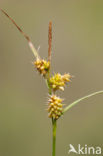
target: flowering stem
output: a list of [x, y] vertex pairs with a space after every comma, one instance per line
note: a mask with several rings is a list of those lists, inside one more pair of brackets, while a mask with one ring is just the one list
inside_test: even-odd
[[52, 126], [53, 130], [52, 128], [53, 133], [53, 137], [52, 148], [52, 156], [55, 156], [56, 154], [56, 126], [57, 128], [56, 124], [56, 120], [53, 120], [52, 118]]

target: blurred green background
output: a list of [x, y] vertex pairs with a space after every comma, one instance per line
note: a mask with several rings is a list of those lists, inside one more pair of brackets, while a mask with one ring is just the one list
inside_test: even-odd
[[[4, 9], [10, 16], [14, 18], [18, 25], [22, 27], [24, 31], [30, 36], [36, 48], [41, 47], [39, 53], [43, 58], [47, 57], [48, 45], [48, 24], [51, 19], [53, 23], [53, 37], [52, 60], [52, 72], [58, 72], [63, 73], [68, 72], [74, 76], [70, 84], [63, 93], [60, 92], [61, 97], [65, 98], [65, 103], [68, 104], [77, 99], [92, 92], [103, 89], [103, 0], [89, 0], [66, 0], [62, 1], [38, 0], [21, 1], [11, 0], [0, 0], [0, 7]], [[48, 118], [46, 109], [47, 109], [46, 103], [48, 95], [48, 91], [42, 78], [37, 73], [32, 64], [35, 59], [27, 44], [27, 43], [23, 37], [9, 20], [0, 12], [0, 156], [44, 156], [51, 156], [51, 148], [52, 142], [51, 137], [52, 133], [51, 128], [51, 120]], [[69, 144], [73, 144], [76, 148], [79, 143], [82, 145], [88, 144], [88, 146], [103, 146], [103, 95], [101, 94], [84, 101], [73, 108], [68, 112], [58, 121], [57, 138], [57, 156], [68, 156]]]

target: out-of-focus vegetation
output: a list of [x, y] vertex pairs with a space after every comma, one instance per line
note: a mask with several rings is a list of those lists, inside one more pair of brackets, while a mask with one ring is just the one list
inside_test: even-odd
[[[58, 71], [62, 73], [69, 72], [74, 76], [71, 83], [64, 93], [66, 98], [65, 103], [69, 104], [73, 101], [87, 94], [103, 89], [103, 69], [102, 71], [103, 63], [103, 22], [102, 18], [103, 12], [103, 1], [88, 0], [56, 1], [46, 1], [48, 0], [40, 1], [33, 0], [27, 1], [1, 0], [1, 7], [6, 11], [7, 11], [31, 38], [36, 48], [40, 45], [41, 47], [39, 52], [43, 57], [47, 57], [48, 41], [48, 24], [51, 19], [53, 23], [53, 42], [52, 65], [55, 70], [54, 72]], [[27, 43], [23, 37], [6, 17], [0, 12], [0, 126], [0, 156], [29, 156], [39, 155], [48, 156], [51, 152], [51, 124], [50, 119], [48, 119], [46, 110], [47, 90], [43, 81], [36, 72], [32, 64], [35, 59], [27, 44]], [[103, 138], [102, 134], [103, 130], [103, 95], [98, 95], [82, 102], [64, 115], [64, 117], [59, 120], [57, 138], [57, 155], [62, 156], [68, 156], [69, 143], [76, 145], [80, 143], [83, 145], [85, 144], [97, 146], [101, 146], [103, 142]]]

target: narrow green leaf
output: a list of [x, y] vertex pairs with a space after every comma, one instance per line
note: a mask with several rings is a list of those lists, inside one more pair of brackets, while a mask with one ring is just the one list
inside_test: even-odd
[[86, 96], [83, 97], [77, 100], [70, 104], [64, 109], [63, 113], [64, 113], [70, 109], [81, 101], [85, 99], [87, 99], [92, 96], [102, 93], [103, 93], [103, 89], [102, 91], [95, 92]]

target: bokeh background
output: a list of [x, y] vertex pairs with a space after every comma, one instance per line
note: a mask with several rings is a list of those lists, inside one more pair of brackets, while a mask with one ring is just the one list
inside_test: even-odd
[[[48, 24], [51, 19], [53, 23], [52, 69], [52, 73], [57, 72], [63, 73], [68, 72], [75, 76], [68, 87], [67, 86], [64, 93], [60, 92], [59, 95], [65, 99], [65, 103], [68, 104], [81, 97], [90, 93], [103, 89], [103, 0], [89, 0], [62, 0], [57, 1], [43, 0], [21, 0], [0, 0], [0, 7], [4, 9], [9, 15], [15, 19], [15, 20], [31, 38], [36, 48], [41, 47], [39, 53], [43, 58], [47, 58], [48, 44]], [[51, 155], [52, 138], [51, 121], [47, 115], [46, 107], [48, 91], [43, 80], [36, 71], [32, 63], [35, 59], [28, 46], [27, 42], [10, 21], [0, 12], [0, 156], [34, 156], [39, 155], [46, 156]], [[77, 148], [77, 144], [92, 146], [101, 146], [103, 149], [103, 95], [101, 94], [84, 101], [80, 103], [68, 112], [58, 121], [57, 136], [57, 155], [62, 156], [68, 156], [69, 144], [73, 144]]]

